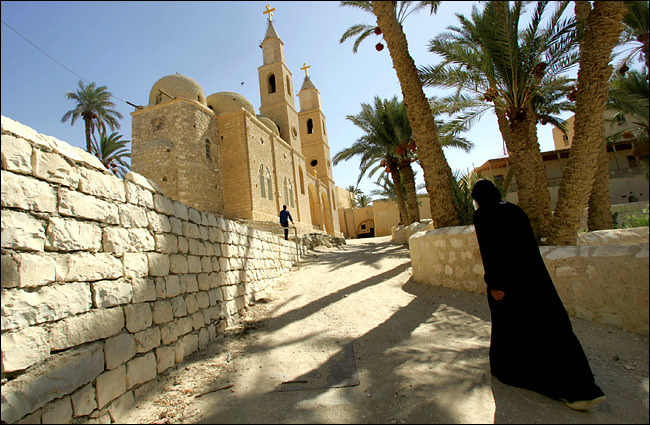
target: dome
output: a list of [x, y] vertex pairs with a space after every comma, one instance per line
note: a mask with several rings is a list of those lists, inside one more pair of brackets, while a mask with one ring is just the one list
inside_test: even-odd
[[256, 118], [269, 128], [272, 132], [278, 136], [280, 136], [278, 127], [270, 118], [264, 117], [260, 115], [257, 115]]
[[255, 115], [254, 109], [251, 103], [243, 96], [239, 94], [231, 92], [218, 92], [207, 97], [207, 106], [212, 109], [215, 115], [222, 115], [238, 111], [244, 108], [252, 114]]
[[[196, 81], [189, 77], [178, 74], [164, 76], [154, 84], [151, 90], [149, 98], [149, 105], [154, 105], [171, 100], [170, 95], [176, 98], [181, 98], [196, 101], [205, 106], [206, 102], [204, 91]], [[160, 90], [164, 91], [167, 95], [160, 92]]]

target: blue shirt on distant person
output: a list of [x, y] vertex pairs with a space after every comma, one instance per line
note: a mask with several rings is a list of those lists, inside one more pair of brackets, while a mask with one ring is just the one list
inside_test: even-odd
[[288, 225], [288, 223], [290, 220], [293, 224], [293, 220], [292, 217], [290, 213], [287, 209], [286, 205], [284, 205], [282, 210], [279, 215], [280, 219], [280, 223], [284, 225], [284, 224]]
[[285, 228], [284, 231], [285, 240], [288, 240], [288, 233], [289, 219], [293, 225], [293, 220], [290, 213], [289, 212], [286, 205], [283, 205], [283, 209], [279, 214], [281, 226]]

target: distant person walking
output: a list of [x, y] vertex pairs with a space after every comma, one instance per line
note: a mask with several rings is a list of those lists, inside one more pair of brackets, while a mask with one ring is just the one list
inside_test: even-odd
[[501, 194], [492, 181], [481, 178], [473, 187], [472, 196], [478, 206], [474, 214], [474, 224], [485, 273], [484, 278], [487, 285], [488, 302], [491, 314], [491, 340], [489, 355], [491, 373], [502, 382], [508, 385], [528, 389], [566, 402], [567, 406], [575, 410], [586, 410], [605, 400], [605, 394], [596, 384], [587, 358], [579, 341], [573, 331], [570, 320], [543, 261], [528, 217], [519, 206], [501, 200]]
[[290, 220], [293, 225], [294, 223], [292, 217], [290, 213], [287, 209], [287, 205], [283, 205], [283, 209], [280, 213], [279, 215], [280, 221], [281, 226], [285, 228], [284, 230], [285, 240], [288, 240], [288, 228], [289, 222]]

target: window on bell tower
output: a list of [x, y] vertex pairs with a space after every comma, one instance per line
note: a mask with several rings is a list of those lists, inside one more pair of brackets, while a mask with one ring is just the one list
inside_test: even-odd
[[307, 122], [307, 133], [309, 134], [313, 134], [313, 121], [310, 117]]
[[276, 92], [276, 83], [275, 76], [276, 75], [272, 74], [269, 76], [268, 83], [268, 93], [271, 94]]

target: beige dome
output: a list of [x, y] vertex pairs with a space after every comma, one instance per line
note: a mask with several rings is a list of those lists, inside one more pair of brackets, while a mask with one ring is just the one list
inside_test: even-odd
[[256, 118], [268, 127], [272, 132], [278, 136], [280, 135], [279, 132], [278, 126], [269, 118], [261, 116], [262, 115], [257, 115]]
[[[149, 97], [149, 105], [153, 105], [173, 100], [167, 95], [171, 95], [175, 98], [181, 98], [196, 101], [206, 107], [206, 100], [204, 92], [202, 88], [196, 81], [189, 77], [178, 74], [166, 76], [157, 81], [152, 88]], [[166, 94], [161, 93], [160, 90], [164, 91]]]
[[239, 94], [231, 92], [218, 92], [207, 97], [207, 106], [212, 109], [215, 115], [222, 115], [238, 111], [244, 108], [252, 114], [254, 115], [255, 113], [253, 106], [245, 97]]

